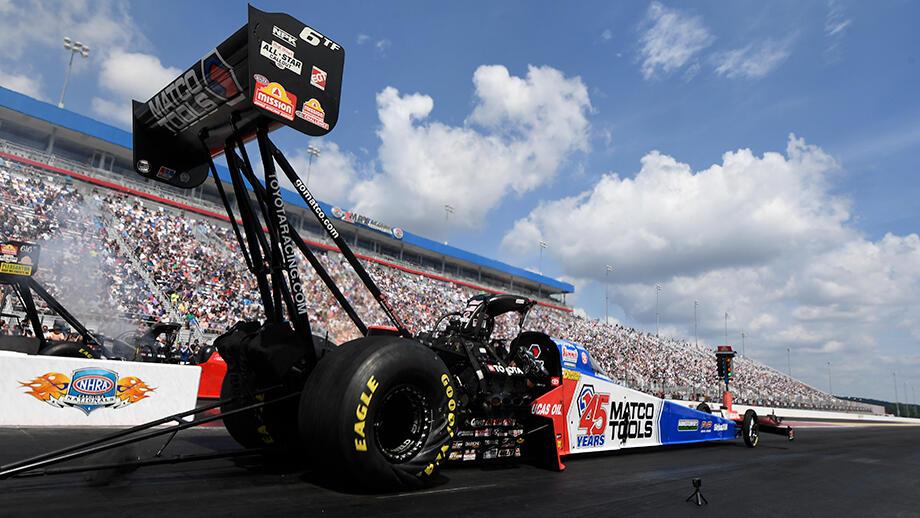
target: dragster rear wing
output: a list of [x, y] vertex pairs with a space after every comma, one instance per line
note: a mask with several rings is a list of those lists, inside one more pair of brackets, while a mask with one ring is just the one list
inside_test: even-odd
[[308, 135], [321, 136], [332, 130], [338, 118], [345, 50], [339, 45], [312, 28], [284, 13], [265, 13], [249, 5], [248, 23], [208, 53], [177, 78], [146, 102], [133, 101], [134, 166], [137, 173], [148, 178], [182, 188], [195, 188], [207, 178], [209, 171], [208, 155], [218, 156], [232, 135], [231, 116], [248, 140], [253, 137], [257, 123], [267, 123], [269, 131], [285, 125]]

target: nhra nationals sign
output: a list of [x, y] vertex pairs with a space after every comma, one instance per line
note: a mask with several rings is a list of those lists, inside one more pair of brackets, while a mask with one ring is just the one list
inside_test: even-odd
[[195, 366], [188, 366], [31, 355], [0, 351], [0, 426], [131, 426], [191, 409], [196, 405], [200, 369]]
[[613, 450], [627, 447], [656, 445], [661, 444], [658, 431], [661, 409], [661, 401], [654, 397], [597, 378], [581, 377], [586, 382], [579, 382], [568, 410], [567, 421], [569, 430], [570, 448], [572, 452], [588, 450]]
[[0, 274], [5, 274], [21, 276], [32, 276], [37, 270], [40, 247], [34, 244], [17, 241], [7, 241], [0, 243]]

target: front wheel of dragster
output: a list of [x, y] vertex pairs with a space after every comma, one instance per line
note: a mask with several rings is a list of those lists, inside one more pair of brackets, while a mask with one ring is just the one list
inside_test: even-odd
[[743, 416], [742, 425], [742, 436], [746, 445], [752, 448], [758, 444], [759, 438], [759, 433], [756, 414], [754, 410], [748, 409]]
[[299, 422], [303, 443], [313, 453], [322, 473], [330, 473], [347, 491], [390, 490], [423, 487], [434, 475], [440, 462], [446, 458], [450, 438], [454, 435], [457, 406], [452, 378], [443, 362], [432, 350], [410, 339], [387, 336], [371, 336], [345, 343], [322, 359], [305, 385], [301, 400]]

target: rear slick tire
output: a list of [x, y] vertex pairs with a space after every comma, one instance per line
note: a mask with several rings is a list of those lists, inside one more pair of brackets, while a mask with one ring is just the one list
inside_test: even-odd
[[354, 492], [400, 490], [423, 487], [432, 480], [440, 463], [446, 458], [450, 438], [454, 435], [457, 407], [452, 378], [443, 362], [432, 350], [410, 339], [387, 336], [370, 336], [345, 343], [322, 358], [305, 385], [301, 400], [299, 420], [302, 442], [315, 456], [320, 472], [331, 475], [333, 481], [343, 489]]
[[746, 445], [751, 448], [756, 447], [759, 441], [759, 433], [756, 414], [754, 410], [748, 409], [745, 413], [742, 422], [742, 436]]

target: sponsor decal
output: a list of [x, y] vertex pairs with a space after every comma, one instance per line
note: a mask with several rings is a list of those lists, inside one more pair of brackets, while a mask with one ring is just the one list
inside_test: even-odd
[[161, 166], [158, 171], [156, 176], [161, 179], [170, 180], [174, 176], [176, 171], [165, 166]]
[[154, 120], [152, 126], [165, 128], [175, 135], [198, 122], [220, 106], [239, 95], [243, 90], [230, 67], [215, 48], [195, 65], [154, 96], [147, 104]]
[[27, 276], [31, 275], [32, 271], [32, 267], [27, 265], [4, 263], [0, 263], [0, 273]]
[[[477, 307], [482, 303], [482, 299], [475, 299], [468, 302], [467, 306], [464, 310], [463, 314], [461, 315], [460, 322], [464, 324], [468, 323], [476, 311]], [[485, 351], [482, 352], [485, 354]]]
[[578, 406], [580, 418], [579, 423], [579, 428], [587, 433], [577, 435], [576, 440], [579, 448], [604, 446], [605, 440], [605, 432], [607, 424], [607, 412], [605, 407], [610, 398], [610, 394], [596, 393], [592, 385], [584, 385], [578, 399]]
[[588, 364], [588, 357], [586, 352], [582, 351], [581, 354], [581, 359], [582, 363], [587, 364]]
[[449, 460], [453, 461], [456, 460], [461, 460], [464, 454], [460, 451], [451, 451], [449, 454]]
[[558, 386], [560, 383], [560, 378], [555, 376], [553, 376], [550, 381], [552, 386]]
[[266, 186], [269, 193], [274, 202], [274, 210], [277, 217], [277, 222], [280, 238], [280, 246], [282, 253], [283, 261], [282, 265], [288, 276], [290, 283], [290, 294], [298, 315], [306, 315], [309, 310], [307, 299], [296, 263], [296, 253], [297, 249], [283, 203], [281, 203], [280, 191], [281, 187], [277, 175], [271, 174], [267, 179]]
[[541, 352], [542, 352], [540, 346], [536, 344], [534, 344], [530, 346], [529, 350], [532, 356], [536, 359], [540, 358]]
[[562, 416], [562, 403], [534, 403], [532, 406], [532, 413], [541, 416]]
[[722, 423], [720, 424], [715, 424], [713, 428], [714, 431], [725, 431], [729, 428], [727, 423]]
[[274, 62], [277, 67], [282, 70], [287, 69], [301, 76], [303, 62], [294, 57], [294, 52], [275, 40], [270, 43], [263, 40], [260, 47], [260, 55]]
[[394, 238], [401, 240], [404, 236], [404, 232], [401, 228], [397, 228], [395, 226], [392, 230], [392, 234]]
[[319, 89], [324, 91], [326, 85], [327, 73], [315, 66], [312, 66], [311, 79], [311, 85]]
[[256, 81], [253, 98], [253, 104], [265, 110], [288, 120], [293, 120], [294, 116], [296, 101], [296, 96], [286, 91], [282, 85], [276, 82], [269, 82], [269, 80], [260, 74], [256, 74], [253, 76]]
[[[0, 254], [14, 256], [18, 255], [19, 248], [15, 245], [7, 243], [0, 246]], [[15, 257], [12, 259], [15, 260]]]
[[703, 433], [708, 433], [712, 431], [712, 425], [713, 425], [712, 421], [702, 421], [700, 425], [700, 431]]
[[333, 51], [337, 51], [342, 50], [340, 46], [308, 26], [305, 26], [298, 36], [312, 46], [323, 46]]
[[509, 366], [505, 367], [500, 365], [492, 364], [486, 364], [486, 369], [490, 372], [511, 375], [524, 375], [523, 371], [519, 368], [515, 366]]
[[368, 407], [379, 384], [379, 383], [372, 374], [366, 384], [366, 388], [361, 394], [355, 410], [356, 420], [353, 427], [355, 436], [354, 442], [356, 451], [363, 452], [367, 451], [365, 425], [368, 412]]
[[581, 372], [565, 369], [563, 371], [563, 379], [575, 381], [579, 381], [581, 377]]
[[309, 100], [304, 102], [300, 111], [294, 112], [297, 116], [315, 125], [328, 130], [329, 126], [324, 120], [325, 113], [320, 103], [314, 97]]
[[296, 48], [297, 44], [297, 38], [277, 26], [273, 26], [272, 35], [282, 40], [286, 43]]
[[625, 444], [628, 439], [641, 439], [653, 437], [655, 414], [655, 404], [648, 402], [621, 401], [611, 403], [610, 419], [611, 435], [612, 440], [619, 439], [621, 444]]
[[578, 352], [576, 348], [567, 344], [563, 344], [562, 352], [562, 356], [563, 362], [570, 363], [576, 363], [578, 359]]
[[698, 430], [699, 425], [699, 421], [694, 419], [680, 419], [678, 422], [678, 431], [694, 431]]
[[232, 69], [216, 50], [201, 61], [205, 87], [215, 95], [226, 100], [232, 99], [242, 91], [242, 88], [236, 79]]
[[70, 407], [79, 409], [87, 415], [98, 408], [122, 408], [148, 398], [155, 388], [149, 386], [141, 379], [134, 377], [118, 377], [118, 372], [94, 367], [74, 370], [70, 376], [55, 372], [46, 373], [27, 382], [18, 381], [23, 388], [27, 389], [25, 393], [54, 407], [61, 408]]

